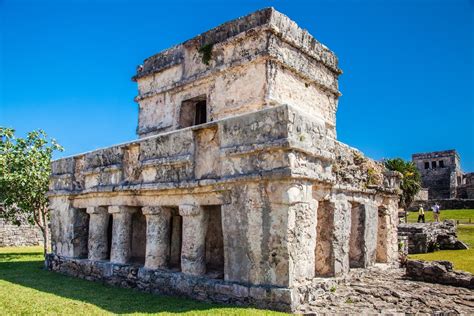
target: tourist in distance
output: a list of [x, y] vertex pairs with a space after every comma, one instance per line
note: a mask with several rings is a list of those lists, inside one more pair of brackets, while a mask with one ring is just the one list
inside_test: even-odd
[[439, 222], [440, 207], [436, 202], [435, 205], [432, 206], [433, 214], [435, 222]]
[[421, 222], [425, 223], [425, 215], [424, 211], [423, 206], [421, 203], [418, 211], [418, 218], [417, 222], [423, 221]]

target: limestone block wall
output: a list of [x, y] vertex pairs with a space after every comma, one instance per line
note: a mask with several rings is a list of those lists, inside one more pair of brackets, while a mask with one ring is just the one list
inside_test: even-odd
[[[390, 174], [378, 174], [378, 181], [367, 179], [366, 165], [378, 166], [352, 149], [334, 141], [330, 132], [318, 118], [305, 116], [298, 109], [286, 105], [163, 134], [61, 160], [54, 164], [51, 186], [53, 248], [56, 254], [73, 257], [84, 256], [87, 248], [80, 235], [88, 235], [84, 223], [87, 219], [87, 208], [120, 205], [136, 208], [147, 206], [221, 205], [224, 254], [224, 275], [227, 280], [246, 283], [292, 286], [325, 272], [317, 272], [315, 260], [318, 209], [325, 210], [324, 203], [329, 203], [327, 210], [333, 224], [329, 244], [333, 260], [326, 269], [329, 275], [345, 274], [350, 268], [350, 246], [351, 222], [358, 221], [361, 229], [355, 229], [363, 243], [353, 244], [364, 250], [364, 257], [352, 266], [369, 266], [376, 260], [378, 213], [394, 209], [387, 201], [396, 200], [396, 183], [391, 182]], [[334, 176], [334, 152], [348, 161], [361, 160], [356, 170], [352, 164], [337, 167], [338, 173]], [[383, 221], [386, 231], [383, 238], [397, 244], [390, 225]], [[394, 262], [391, 243], [381, 244], [386, 246], [384, 262]], [[362, 207], [354, 214], [363, 213], [363, 221], [352, 215], [354, 204]], [[350, 187], [342, 181], [350, 175], [354, 178]], [[321, 219], [321, 230], [328, 223]], [[333, 186], [338, 177], [342, 177], [338, 185]]]
[[0, 247], [8, 247], [27, 246], [31, 246], [42, 245], [43, 241], [42, 233], [39, 228], [28, 224], [23, 224], [19, 226], [11, 224], [0, 218]]
[[408, 253], [412, 254], [432, 252], [436, 250], [468, 249], [466, 245], [460, 241], [457, 240], [456, 229], [456, 223], [452, 220], [445, 220], [444, 222], [420, 223], [403, 223], [398, 225], [398, 232], [400, 236], [408, 236]]
[[53, 254], [46, 259], [50, 269], [89, 279], [141, 288], [145, 290], [207, 300], [235, 302], [292, 311], [314, 290], [321, 288], [320, 279], [346, 275], [351, 269], [369, 267], [376, 262], [397, 265], [397, 213], [399, 174], [385, 170], [383, 165], [365, 157], [362, 152], [336, 141], [335, 116], [339, 96], [337, 78], [340, 73], [335, 55], [285, 16], [269, 8], [225, 24], [147, 59], [137, 72], [139, 113], [138, 140], [53, 161], [50, 194]]
[[[270, 8], [255, 13], [211, 30], [161, 53], [146, 59], [133, 79], [138, 83], [139, 95], [135, 98], [139, 105], [139, 120], [137, 132], [140, 137], [144, 137], [181, 128], [180, 117], [185, 110], [183, 102], [195, 98], [201, 98], [207, 101], [207, 118], [211, 121], [260, 110], [279, 104], [290, 104], [327, 122], [327, 127], [335, 131], [335, 115], [339, 95], [337, 78], [340, 73], [335, 55], [284, 15]], [[208, 49], [210, 54], [209, 60], [203, 60], [203, 49]]]

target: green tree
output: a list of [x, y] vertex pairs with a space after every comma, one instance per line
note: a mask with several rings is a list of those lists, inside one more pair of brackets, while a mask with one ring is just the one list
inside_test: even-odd
[[421, 187], [421, 179], [420, 174], [418, 170], [413, 162], [407, 162], [400, 158], [396, 158], [392, 159], [384, 160], [385, 167], [390, 170], [399, 172], [402, 174], [402, 178], [400, 186], [402, 193], [400, 199], [400, 206], [406, 210], [410, 205], [413, 201], [415, 196], [419, 191]]
[[49, 217], [49, 208], [47, 194], [51, 169], [51, 159], [54, 151], [63, 151], [62, 147], [53, 139], [48, 138], [45, 132], [41, 130], [29, 132], [25, 138], [16, 138], [14, 129], [1, 127], [0, 129], [0, 217], [18, 225], [23, 221], [27, 221], [31, 224], [35, 224], [41, 229], [44, 240], [44, 253], [48, 253], [49, 237], [48, 221]]

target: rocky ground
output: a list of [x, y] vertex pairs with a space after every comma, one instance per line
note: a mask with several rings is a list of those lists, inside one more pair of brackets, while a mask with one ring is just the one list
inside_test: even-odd
[[474, 291], [464, 288], [414, 281], [405, 278], [405, 269], [394, 269], [388, 270], [376, 268], [367, 273], [353, 272], [350, 277], [342, 280], [328, 292], [321, 291], [321, 295], [315, 295], [316, 299], [299, 312], [309, 314], [413, 314], [450, 315], [455, 314], [474, 315]]

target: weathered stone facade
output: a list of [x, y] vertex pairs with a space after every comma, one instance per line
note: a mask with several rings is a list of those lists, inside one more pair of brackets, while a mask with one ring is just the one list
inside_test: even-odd
[[[422, 187], [428, 189], [428, 195], [427, 199], [432, 200], [441, 199], [452, 199], [456, 198], [463, 199], [474, 199], [474, 186], [473, 173], [464, 173], [461, 168], [460, 158], [458, 154], [455, 150], [440, 151], [427, 153], [418, 153], [412, 155], [412, 160], [421, 174], [422, 183]], [[421, 201], [426, 200], [424, 197], [416, 199]]]
[[9, 223], [2, 219], [0, 219], [0, 247], [19, 246], [33, 246], [42, 245], [43, 239], [41, 231], [38, 227], [27, 224], [29, 223], [24, 223], [19, 226]]
[[52, 213], [52, 253], [47, 260], [49, 268], [64, 273], [123, 286], [135, 286], [144, 290], [222, 302], [231, 302], [289, 311], [297, 310], [324, 278], [346, 275], [351, 268], [366, 268], [378, 262], [390, 265], [397, 265], [397, 223], [399, 174], [385, 170], [382, 165], [364, 157], [360, 152], [336, 140], [336, 113], [339, 94], [337, 79], [340, 73], [335, 55], [287, 17], [270, 8], [227, 23], [149, 58], [140, 66], [134, 79], [138, 84], [139, 121], [137, 130], [140, 140], [53, 161], [50, 194]]

